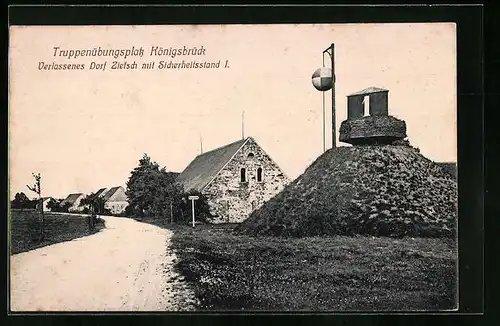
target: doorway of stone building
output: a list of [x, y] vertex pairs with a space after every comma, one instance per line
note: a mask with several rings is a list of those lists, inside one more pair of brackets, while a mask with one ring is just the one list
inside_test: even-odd
[[364, 109], [363, 116], [365, 117], [370, 115], [370, 98], [367, 94], [367, 96], [364, 96], [363, 101], [363, 105]]

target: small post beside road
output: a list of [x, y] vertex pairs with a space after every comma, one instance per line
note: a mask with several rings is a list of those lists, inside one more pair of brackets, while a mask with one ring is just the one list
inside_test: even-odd
[[173, 224], [173, 211], [172, 202], [170, 202], [170, 223]]
[[194, 229], [195, 225], [195, 200], [198, 200], [199, 198], [199, 196], [189, 196], [188, 199], [192, 201], [192, 226]]

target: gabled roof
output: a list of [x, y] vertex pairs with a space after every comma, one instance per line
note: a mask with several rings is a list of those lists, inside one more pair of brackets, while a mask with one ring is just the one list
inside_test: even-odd
[[74, 204], [82, 195], [83, 197], [83, 193], [76, 193], [68, 195], [68, 197], [61, 202], [61, 204], [65, 204], [67, 203]]
[[112, 195], [113, 196], [120, 188], [120, 186], [116, 186], [118, 187], [113, 187], [108, 190], [103, 196], [102, 199], [103, 197], [104, 202], [108, 201]]
[[94, 196], [98, 198], [99, 197], [103, 196], [105, 193], [107, 189], [108, 188], [102, 188], [98, 190], [94, 195]]
[[233, 157], [240, 149], [251, 137], [236, 141], [208, 152], [198, 155], [184, 170], [176, 179], [184, 188], [186, 191], [191, 190], [202, 191], [220, 171]]
[[353, 96], [364, 95], [368, 95], [374, 93], [383, 92], [387, 92], [390, 90], [381, 88], [374, 87], [370, 87], [346, 96], [349, 96], [347, 97]]

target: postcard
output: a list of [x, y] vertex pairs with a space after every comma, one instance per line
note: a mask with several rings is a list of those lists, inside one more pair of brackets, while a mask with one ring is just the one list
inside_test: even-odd
[[453, 311], [458, 309], [457, 186], [457, 150], [456, 25], [452, 23], [391, 23], [383, 24], [272, 24], [196, 25], [16, 26], [9, 27], [9, 188], [10, 308], [12, 312], [223, 311], [321, 311], [325, 312], [388, 311]]

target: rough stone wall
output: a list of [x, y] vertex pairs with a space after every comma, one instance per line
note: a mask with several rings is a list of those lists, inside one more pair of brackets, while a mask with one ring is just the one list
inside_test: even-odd
[[340, 141], [355, 144], [371, 143], [379, 139], [388, 144], [397, 139], [402, 139], [406, 138], [406, 125], [404, 121], [391, 116], [367, 116], [358, 119], [346, 120], [342, 122], [340, 129]]
[[[203, 192], [207, 199], [212, 216], [211, 223], [239, 223], [245, 220], [253, 211], [261, 206], [265, 202], [281, 191], [290, 181], [288, 178], [272, 160], [251, 138], [227, 166], [222, 170], [207, 188]], [[246, 182], [240, 182], [240, 176], [241, 168], [246, 168]], [[262, 167], [262, 182], [257, 181], [257, 168]], [[253, 157], [247, 156], [252, 153]]]

